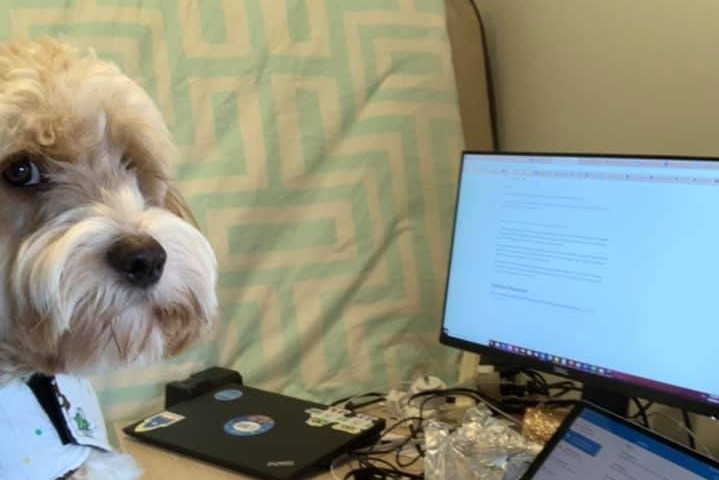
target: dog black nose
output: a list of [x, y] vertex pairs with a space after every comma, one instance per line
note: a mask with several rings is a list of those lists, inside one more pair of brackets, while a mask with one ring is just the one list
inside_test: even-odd
[[149, 235], [126, 236], [113, 243], [107, 252], [107, 262], [114, 270], [121, 274], [127, 282], [137, 287], [146, 288], [158, 282], [162, 275], [164, 265], [167, 257], [166, 252], [159, 242]]

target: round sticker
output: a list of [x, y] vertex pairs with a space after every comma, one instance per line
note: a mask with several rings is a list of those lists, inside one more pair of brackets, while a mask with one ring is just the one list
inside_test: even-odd
[[227, 390], [222, 390], [215, 393], [214, 398], [219, 401], [230, 401], [238, 399], [243, 395], [243, 391], [236, 389], [225, 389]]
[[272, 418], [264, 415], [249, 415], [234, 418], [226, 423], [224, 426], [225, 433], [235, 436], [253, 436], [262, 434], [272, 429], [275, 423]]

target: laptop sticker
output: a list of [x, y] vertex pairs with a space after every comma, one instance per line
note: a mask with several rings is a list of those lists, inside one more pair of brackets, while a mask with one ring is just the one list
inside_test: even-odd
[[134, 428], [136, 432], [146, 432], [160, 428], [165, 428], [184, 419], [184, 416], [169, 411], [165, 411], [152, 416], [144, 420]]
[[374, 421], [372, 417], [359, 413], [352, 412], [352, 411], [336, 407], [330, 407], [326, 409], [311, 408], [304, 411], [310, 415], [305, 423], [310, 426], [315, 427], [323, 427], [330, 424], [332, 429], [352, 434], [357, 434], [374, 426]]
[[263, 415], [248, 415], [234, 418], [231, 420], [225, 423], [224, 428], [225, 433], [235, 436], [253, 436], [263, 434], [267, 432], [273, 428], [275, 424], [274, 420], [270, 417]]
[[238, 399], [244, 395], [242, 391], [238, 389], [226, 389], [217, 392], [214, 394], [214, 398], [219, 401], [230, 401]]

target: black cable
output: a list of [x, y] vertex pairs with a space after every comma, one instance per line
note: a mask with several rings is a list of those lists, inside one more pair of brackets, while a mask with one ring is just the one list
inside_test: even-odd
[[364, 401], [364, 402], [355, 403], [354, 401], [348, 401], [344, 406], [345, 409], [353, 411], [370, 406], [374, 404], [380, 403], [386, 400], [386, 397], [382, 396], [374, 399]]
[[505, 394], [502, 396], [503, 400], [503, 404], [508, 401], [515, 405], [534, 405], [543, 400], [536, 396], [555, 399], [563, 396], [570, 392], [581, 391], [574, 381], [567, 380], [563, 380], [551, 383], [547, 382], [545, 376], [541, 373], [532, 369], [523, 368], [516, 371], [528, 377], [523, 385], [514, 385], [513, 388], [516, 391], [512, 394]]
[[527, 382], [527, 390], [533, 390], [540, 395], [549, 396], [549, 386], [544, 376], [538, 372], [531, 370], [522, 370], [522, 372], [532, 380]]
[[374, 462], [379, 463], [384, 465], [388, 468], [397, 468], [388, 461], [379, 457], [366, 456], [366, 457], [359, 458], [357, 459], [361, 466], [367, 467], [372, 465], [370, 462]]
[[[424, 415], [427, 403], [439, 397], [449, 398], [459, 396], [466, 396], [472, 398], [477, 402], [482, 401], [477, 392], [471, 389], [455, 388], [447, 389], [419, 392], [409, 397], [408, 402], [412, 402], [421, 398], [418, 407], [419, 415], [405, 418], [396, 422], [385, 429], [380, 438], [365, 454], [370, 455], [376, 453], [388, 454], [394, 452], [395, 462], [398, 467], [403, 468], [407, 468], [413, 465], [423, 457], [425, 453], [421, 446], [417, 445], [414, 446], [418, 453], [407, 461], [402, 460], [401, 456], [404, 448], [414, 440], [418, 440], [423, 432], [423, 427]], [[409, 428], [410, 434], [400, 442], [388, 449], [381, 449], [381, 441], [388, 433], [409, 422]]]
[[496, 105], [494, 84], [487, 40], [484, 23], [480, 12], [474, 0], [468, 0], [473, 10], [477, 20], [483, 48], [484, 58], [484, 64], [487, 80], [487, 91], [490, 114], [490, 121], [491, 135], [494, 149], [500, 152], [498, 134]]
[[[376, 454], [389, 454], [395, 452], [399, 452], [409, 443], [417, 438], [416, 436], [417, 432], [411, 423], [420, 422], [421, 426], [421, 418], [418, 416], [414, 416], [405, 418], [396, 422], [385, 429], [376, 443], [371, 445], [367, 451], [356, 451], [351, 454], [355, 459], [359, 459], [363, 457], [370, 458], [371, 455]], [[389, 448], [382, 448], [382, 440], [388, 434], [402, 425], [409, 422], [410, 422], [410, 434], [399, 443], [394, 445]]]
[[[368, 405], [372, 403], [378, 403], [386, 398], [386, 394], [379, 392], [368, 392], [362, 394], [349, 396], [341, 398], [331, 403], [330, 402], [330, 406], [337, 406], [344, 403], [348, 402], [352, 400], [360, 399], [368, 397], [377, 397], [377, 399], [367, 404]], [[364, 404], [354, 404], [354, 408], [359, 408], [366, 405]], [[348, 409], [353, 409], [348, 407], [344, 407]]]
[[[561, 380], [556, 382], [550, 383], [547, 382], [545, 376], [540, 372], [530, 369], [523, 369], [521, 372], [530, 377], [534, 383], [534, 389], [538, 391], [538, 393], [550, 397], [556, 397], [561, 396], [571, 391], [578, 391], [582, 390], [571, 380]], [[561, 393], [551, 393], [551, 390], [561, 390]], [[527, 385], [533, 385], [529, 381]]]
[[343, 478], [347, 480], [352, 479], [359, 480], [381, 478], [383, 479], [388, 478], [399, 479], [403, 478], [412, 479], [423, 479], [422, 475], [412, 473], [401, 470], [384, 459], [367, 455], [361, 456], [357, 454], [351, 454], [351, 457], [359, 463], [359, 468], [355, 468], [349, 471]]
[[393, 479], [398, 479], [423, 480], [424, 476], [401, 471], [401, 470], [393, 468], [386, 468], [369, 465], [371, 466], [357, 468], [347, 472], [343, 478], [345, 480], [360, 480]]
[[641, 419], [642, 423], [646, 428], [650, 428], [647, 412], [648, 409], [653, 405], [653, 401], [649, 401], [645, 404], [642, 404], [639, 399], [640, 398], [635, 397], [631, 397], [631, 401], [634, 403], [638, 410], [636, 414], [634, 414], [632, 418], [636, 419], [639, 418]]
[[[407, 460], [402, 460], [401, 455], [404, 448], [413, 441], [418, 440], [423, 433], [423, 422], [425, 418], [425, 410], [428, 403], [438, 398], [453, 399], [457, 397], [465, 397], [474, 400], [476, 404], [483, 402], [490, 404], [490, 407], [499, 408], [492, 404], [477, 390], [460, 387], [419, 392], [412, 395], [407, 399], [408, 404], [420, 399], [418, 406], [419, 414], [416, 416], [404, 418], [386, 427], [377, 441], [365, 451], [356, 451], [351, 453], [351, 457], [360, 464], [360, 468], [351, 470], [344, 478], [348, 480], [356, 480], [382, 478], [417, 478], [421, 480], [422, 476], [411, 474], [403, 470], [382, 468], [372, 465], [372, 461], [378, 461], [372, 454], [387, 454], [394, 453], [394, 459], [398, 468], [408, 468], [424, 457], [425, 453], [423, 448], [419, 444], [413, 445], [418, 454]], [[382, 441], [388, 434], [409, 422], [409, 434], [398, 443], [389, 448], [382, 448]], [[376, 391], [362, 396], [349, 397], [336, 401], [335, 405], [346, 402], [350, 399], [375, 395]], [[381, 460], [387, 466], [391, 466], [391, 463]]]
[[[401, 470], [415, 463], [424, 454], [418, 449], [418, 456], [413, 458], [409, 463], [398, 461], [396, 466], [385, 460], [371, 456], [375, 454], [390, 454], [394, 452], [398, 455], [405, 446], [417, 438], [419, 431], [413, 424], [418, 421], [421, 426], [422, 417], [416, 416], [402, 419], [385, 428], [378, 440], [365, 451], [355, 451], [350, 453], [350, 457], [359, 464], [359, 468], [351, 469], [343, 479], [351, 480], [398, 479], [420, 479], [424, 477]], [[330, 405], [339, 406], [348, 410], [354, 410], [386, 400], [386, 394], [377, 392], [368, 392], [363, 394], [350, 396], [339, 399]], [[383, 448], [382, 441], [390, 433], [406, 423], [410, 423], [410, 434], [398, 444], [394, 445], [390, 448]]]
[[397, 465], [401, 468], [407, 468], [413, 465], [418, 461], [424, 457], [424, 453], [417, 446], [418, 450], [417, 455], [411, 458], [411, 460], [407, 462], [403, 462], [401, 459], [401, 451], [397, 450], [395, 453], [395, 461]]
[[415, 444], [414, 446], [418, 454], [408, 462], [403, 462], [401, 459], [401, 454], [404, 447], [413, 440], [416, 440], [422, 431], [422, 422], [419, 423], [419, 428], [416, 429], [412, 423], [409, 427], [410, 435], [398, 447], [395, 452], [395, 463], [401, 468], [407, 468], [411, 466], [424, 456], [424, 451], [419, 444]]
[[437, 397], [464, 396], [473, 398], [478, 402], [484, 402], [489, 403], [479, 391], [473, 389], [461, 387], [456, 387], [454, 388], [432, 390], [419, 392], [411, 395], [407, 401], [410, 403], [414, 400], [421, 397], [432, 397], [437, 398]]
[[695, 439], [693, 435], [693, 428], [688, 411], [681, 409], [684, 424], [688, 431], [688, 438], [689, 444], [692, 449], [696, 449], [696, 444]]
[[461, 395], [467, 395], [467, 392], [457, 392], [458, 389], [449, 389], [445, 390], [441, 390], [420, 392], [409, 397], [408, 402], [411, 402], [419, 398], [423, 397], [419, 404], [419, 415], [406, 418], [394, 423], [383, 432], [380, 440], [393, 430], [408, 422], [410, 434], [399, 443], [388, 449], [379, 450], [376, 448], [377, 444], [373, 445], [367, 454], [378, 453], [382, 453], [386, 454], [394, 452], [394, 456], [395, 464], [401, 468], [407, 468], [413, 465], [424, 457], [425, 452], [420, 445], [413, 445], [418, 454], [407, 461], [402, 460], [402, 455], [404, 448], [414, 440], [418, 440], [423, 431], [424, 411], [428, 402], [439, 397], [445, 397]]
[[415, 422], [419, 420], [421, 422], [422, 418], [418, 416], [413, 416], [411, 417], [407, 417], [403, 419], [396, 422], [389, 427], [385, 428], [385, 429], [382, 433], [381, 438], [385, 436], [390, 432], [394, 430], [403, 424], [409, 422]]
[[555, 399], [563, 396], [571, 392], [580, 392], [582, 389], [578, 387], [571, 381], [565, 382], [558, 382], [555, 384], [550, 384], [549, 387], [550, 391], [553, 390], [560, 390], [554, 393], [550, 393], [549, 397]]

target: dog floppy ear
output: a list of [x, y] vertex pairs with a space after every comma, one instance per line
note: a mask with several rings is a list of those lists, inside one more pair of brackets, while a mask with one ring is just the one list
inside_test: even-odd
[[167, 210], [178, 216], [192, 225], [196, 228], [198, 228], [198, 224], [189, 207], [175, 186], [169, 185], [165, 196], [164, 205]]

